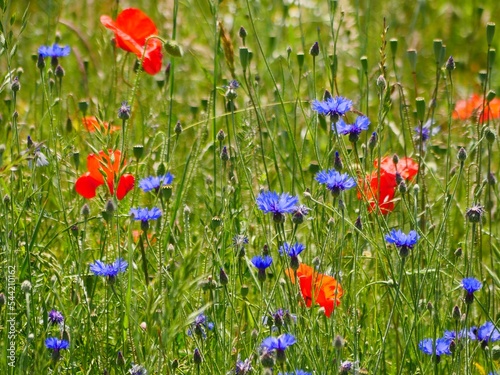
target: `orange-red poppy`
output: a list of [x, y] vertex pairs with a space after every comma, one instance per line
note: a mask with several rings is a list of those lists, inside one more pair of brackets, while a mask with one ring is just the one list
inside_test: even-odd
[[[342, 288], [333, 277], [316, 272], [311, 266], [301, 263], [296, 272], [299, 283], [300, 290], [307, 307], [311, 307], [313, 301], [317, 304], [324, 308], [326, 317], [330, 317], [335, 307], [339, 305], [343, 292]], [[293, 269], [289, 268], [285, 272], [295, 285], [295, 274]]]
[[479, 116], [479, 121], [482, 122], [486, 121], [489, 119], [496, 119], [500, 118], [500, 98], [495, 98], [485, 105], [484, 112], [482, 112], [483, 106], [483, 97], [477, 94], [473, 94], [469, 99], [465, 100], [459, 100], [456, 102], [455, 109], [453, 113], [453, 118], [455, 119], [466, 120], [474, 116]]
[[[129, 174], [120, 174], [121, 152], [118, 150], [108, 150], [108, 152], [100, 151], [98, 155], [94, 154], [89, 154], [87, 158], [87, 167], [88, 171], [84, 175], [77, 179], [75, 186], [76, 192], [85, 198], [89, 199], [95, 197], [97, 188], [106, 182], [108, 186], [110, 193], [114, 194], [114, 183], [116, 176], [120, 175], [116, 195], [119, 200], [123, 199], [128, 192], [134, 188], [135, 179], [133, 175]], [[123, 166], [126, 166], [124, 161]]]
[[110, 128], [108, 122], [99, 122], [95, 116], [86, 116], [88, 117], [83, 117], [82, 122], [86, 129], [91, 133], [96, 131], [107, 132], [109, 127], [109, 133], [112, 133], [120, 129], [120, 127], [112, 125]]
[[407, 157], [401, 158], [396, 166], [393, 161], [392, 157], [387, 156], [381, 159], [380, 168], [380, 181], [378, 178], [378, 160], [374, 161], [375, 171], [368, 175], [365, 180], [360, 182], [359, 186], [362, 190], [364, 194], [359, 191], [357, 195], [358, 199], [365, 198], [369, 205], [369, 213], [379, 208], [382, 214], [387, 214], [394, 210], [394, 197], [397, 189], [396, 172], [398, 172], [405, 181], [410, 181], [415, 177], [418, 172], [418, 163], [412, 159]]
[[[150, 36], [158, 35], [158, 31], [152, 20], [140, 10], [135, 8], [129, 8], [122, 11], [114, 22], [109, 16], [102, 15], [100, 19], [101, 23], [107, 28], [114, 31], [116, 45], [126, 51], [134, 53], [140, 60], [142, 57], [146, 40]], [[143, 68], [148, 74], [155, 75], [161, 70], [162, 62], [162, 42], [155, 38], [148, 40], [144, 55]]]

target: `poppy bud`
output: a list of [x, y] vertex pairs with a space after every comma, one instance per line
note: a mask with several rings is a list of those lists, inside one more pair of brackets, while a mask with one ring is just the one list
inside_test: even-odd
[[489, 104], [496, 96], [496, 92], [493, 90], [489, 90], [486, 96], [486, 99]]
[[183, 55], [183, 50], [181, 46], [176, 42], [172, 40], [168, 40], [170, 41], [165, 42], [164, 47], [167, 52], [168, 53], [172, 56], [177, 57], [182, 57]]
[[248, 296], [249, 291], [249, 287], [245, 284], [243, 284], [240, 289], [240, 292], [243, 298], [246, 298], [247, 294]]
[[360, 231], [364, 230], [363, 229], [362, 221], [361, 220], [360, 216], [358, 216], [354, 224], [356, 228]]
[[339, 335], [337, 335], [334, 339], [333, 344], [334, 348], [338, 350], [342, 349], [345, 343], [344, 339]]

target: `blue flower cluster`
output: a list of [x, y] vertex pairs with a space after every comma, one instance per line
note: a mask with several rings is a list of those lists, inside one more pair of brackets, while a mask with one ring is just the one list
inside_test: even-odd
[[370, 122], [369, 118], [365, 116], [358, 116], [353, 124], [346, 124], [343, 119], [339, 119], [336, 123], [332, 123], [332, 130], [337, 129], [338, 134], [349, 135], [349, 140], [354, 143], [357, 142], [362, 131], [369, 129]]
[[107, 277], [111, 280], [115, 278], [119, 273], [125, 272], [129, 264], [122, 258], [118, 258], [116, 261], [111, 264], [106, 264], [99, 260], [94, 263], [90, 265], [90, 270], [94, 275]]
[[392, 229], [390, 233], [385, 236], [386, 241], [391, 244], [393, 244], [399, 249], [401, 257], [406, 257], [411, 249], [415, 246], [419, 238], [419, 236], [415, 230], [411, 230], [407, 235], [400, 230]]
[[342, 174], [337, 171], [332, 169], [325, 171], [321, 171], [316, 174], [315, 178], [320, 184], [324, 184], [331, 192], [335, 197], [339, 195], [341, 191], [348, 190], [356, 186], [355, 180], [347, 174], [345, 173]]
[[353, 105], [352, 101], [348, 99], [341, 96], [331, 97], [323, 101], [314, 100], [312, 104], [312, 109], [322, 115], [327, 116], [327, 115], [331, 116], [333, 121], [336, 122], [338, 118], [345, 115], [349, 111], [350, 111]]
[[266, 191], [261, 193], [256, 197], [256, 202], [260, 210], [261, 210], [265, 213], [272, 213], [274, 221], [281, 223], [284, 221], [284, 214], [292, 213], [296, 210], [298, 202], [298, 197], [291, 195], [287, 193], [278, 194], [277, 192]]
[[68, 46], [60, 46], [54, 43], [52, 46], [40, 46], [38, 50], [38, 54], [42, 57], [45, 58], [49, 57], [52, 58], [56, 58], [68, 56], [70, 52], [70, 47]]
[[153, 191], [158, 192], [161, 187], [171, 185], [175, 176], [174, 176], [168, 171], [165, 175], [161, 176], [150, 176], [140, 180], [139, 183], [139, 187], [145, 192]]

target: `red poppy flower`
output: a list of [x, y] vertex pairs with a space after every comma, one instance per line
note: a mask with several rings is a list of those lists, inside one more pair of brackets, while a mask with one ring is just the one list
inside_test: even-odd
[[[94, 154], [89, 154], [87, 158], [87, 167], [88, 171], [84, 175], [77, 179], [75, 186], [76, 192], [85, 198], [89, 199], [95, 197], [97, 188], [106, 182], [108, 186], [110, 193], [114, 194], [114, 185], [115, 177], [120, 174], [120, 165], [121, 153], [119, 150], [113, 151], [109, 149], [108, 154], [101, 150], [98, 155]], [[135, 178], [130, 174], [122, 174], [119, 179], [116, 195], [119, 200], [123, 199], [128, 192], [134, 188]]]
[[466, 120], [474, 116], [479, 116], [479, 121], [482, 122], [489, 119], [496, 119], [500, 118], [500, 98], [495, 98], [488, 103], [484, 109], [484, 113], [481, 113], [483, 105], [483, 97], [476, 94], [473, 94], [470, 99], [464, 100], [459, 100], [456, 102], [455, 109], [453, 113], [453, 118], [455, 119]]
[[[109, 127], [109, 123], [107, 122], [99, 122], [95, 116], [87, 116], [82, 119], [82, 122], [86, 129], [91, 133], [96, 131], [107, 132]], [[110, 134], [120, 129], [120, 127], [116, 126], [112, 126], [109, 130]]]
[[387, 214], [393, 211], [395, 205], [394, 198], [397, 186], [396, 177], [396, 171], [408, 182], [412, 180], [418, 172], [418, 163], [412, 159], [405, 157], [399, 160], [396, 168], [392, 158], [387, 156], [381, 160], [380, 169], [380, 182], [378, 178], [378, 160], [374, 161], [375, 171], [370, 174], [365, 180], [360, 182], [359, 186], [362, 190], [364, 194], [358, 190], [357, 196], [359, 200], [365, 197], [369, 205], [369, 213], [379, 208], [382, 214]]
[[[330, 317], [335, 307], [340, 304], [340, 299], [343, 294], [343, 289], [337, 282], [335, 278], [327, 275], [317, 273], [311, 266], [301, 263], [296, 272], [299, 280], [299, 286], [303, 297], [307, 307], [311, 307], [313, 300], [317, 304], [324, 308], [326, 317]], [[285, 272], [295, 285], [295, 274], [292, 268], [288, 268]]]
[[[139, 9], [129, 8], [122, 11], [117, 17], [116, 22], [106, 15], [101, 16], [100, 20], [103, 25], [114, 32], [116, 45], [126, 51], [134, 53], [140, 60], [143, 54], [145, 43], [147, 38], [153, 35], [158, 35], [158, 31], [155, 25], [151, 19]], [[162, 42], [155, 38], [148, 40], [143, 62], [143, 68], [148, 74], [155, 75], [161, 70], [162, 62]]]

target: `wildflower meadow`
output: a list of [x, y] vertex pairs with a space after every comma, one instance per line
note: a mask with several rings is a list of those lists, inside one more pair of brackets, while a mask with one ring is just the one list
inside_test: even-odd
[[126, 1], [0, 0], [0, 374], [130, 374], [279, 374], [286, 375], [369, 374], [500, 375], [500, 253], [499, 170], [500, 78], [496, 53], [500, 39], [495, 24], [500, 18], [498, 1], [244, 0]]

